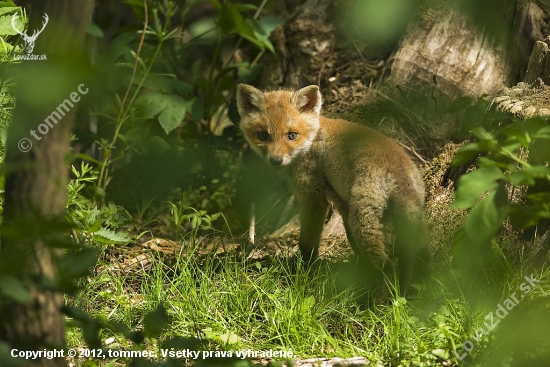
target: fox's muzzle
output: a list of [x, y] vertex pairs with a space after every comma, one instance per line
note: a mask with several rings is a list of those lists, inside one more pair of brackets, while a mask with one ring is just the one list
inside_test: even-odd
[[276, 167], [280, 167], [281, 166], [283, 162], [283, 158], [279, 157], [269, 157], [269, 162], [272, 166]]

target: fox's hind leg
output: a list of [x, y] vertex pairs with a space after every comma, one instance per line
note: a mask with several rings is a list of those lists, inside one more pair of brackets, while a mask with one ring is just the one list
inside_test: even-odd
[[393, 279], [393, 265], [387, 250], [387, 240], [383, 220], [386, 205], [383, 193], [372, 191], [365, 193], [364, 190], [356, 195], [353, 195], [347, 211], [343, 216], [348, 238], [354, 249], [364, 263], [366, 268], [368, 285], [375, 290], [379, 290], [384, 286], [384, 277], [391, 277], [388, 279]]
[[391, 206], [390, 215], [392, 222], [394, 237], [394, 251], [398, 261], [400, 287], [401, 293], [406, 294], [412, 280], [420, 280], [429, 276], [430, 272], [431, 253], [429, 245], [429, 239], [427, 227], [423, 214], [423, 209], [421, 203], [413, 202], [404, 203], [402, 202]]

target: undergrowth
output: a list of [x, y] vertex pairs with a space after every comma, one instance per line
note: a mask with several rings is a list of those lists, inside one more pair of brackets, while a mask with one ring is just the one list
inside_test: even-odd
[[[489, 267], [485, 273], [486, 284], [471, 284], [456, 271], [439, 269], [435, 277], [439, 280], [427, 285], [416, 285], [420, 290], [416, 297], [377, 299], [370, 305], [365, 304], [364, 289], [350, 284], [339, 266], [323, 263], [313, 268], [305, 268], [293, 260], [275, 257], [268, 262], [244, 259], [233, 256], [215, 256], [181, 255], [169, 260], [152, 253], [152, 265], [125, 272], [117, 263], [100, 262], [93, 277], [88, 278], [80, 294], [70, 302], [95, 316], [139, 328], [147, 314], [162, 304], [169, 319], [160, 337], [147, 339], [146, 348], [161, 354], [162, 344], [174, 337], [201, 339], [203, 344], [196, 350], [218, 350], [233, 351], [260, 351], [276, 350], [291, 351], [294, 358], [364, 356], [381, 366], [410, 366], [453, 365], [464, 352], [461, 346], [469, 340], [476, 344], [459, 365], [472, 365], [486, 353], [493, 338], [491, 334], [477, 336], [476, 331], [485, 326], [487, 312], [494, 312], [498, 305], [519, 289], [524, 277], [533, 274], [531, 270], [518, 268], [508, 262], [506, 258], [495, 253], [495, 267]], [[105, 332], [101, 338], [117, 345], [128, 347], [132, 344], [119, 334]], [[527, 293], [517, 308], [549, 292], [545, 285]], [[75, 347], [84, 345], [79, 328], [69, 330], [69, 345]], [[535, 279], [543, 279], [548, 276], [548, 270], [535, 272]], [[200, 357], [197, 361], [188, 362], [205, 363]]]
[[[87, 140], [76, 134], [85, 151], [74, 154], [68, 191], [66, 218], [71, 227], [68, 233], [77, 244], [100, 251], [99, 262], [85, 278], [78, 280], [79, 292], [66, 295], [68, 347], [128, 349], [146, 349], [158, 352], [187, 345], [194, 350], [254, 351], [283, 350], [298, 358], [364, 356], [377, 366], [534, 365], [547, 346], [539, 337], [545, 326], [544, 312], [548, 291], [548, 268], [536, 266], [534, 246], [514, 260], [507, 248], [516, 246], [496, 240], [494, 235], [509, 213], [524, 229], [548, 215], [548, 194], [543, 191], [529, 195], [530, 207], [523, 208], [498, 199], [506, 195], [505, 182], [520, 187], [550, 177], [546, 163], [522, 162], [513, 151], [521, 146], [528, 149], [533, 139], [550, 139], [546, 120], [517, 121], [496, 130], [493, 125], [468, 127], [479, 139], [462, 152], [463, 161], [485, 154], [492, 159], [478, 159], [478, 169], [461, 180], [474, 191], [463, 194], [461, 210], [473, 206], [469, 222], [462, 213], [437, 211], [441, 236], [435, 239], [439, 259], [431, 283], [416, 285], [417, 294], [411, 297], [371, 298], [361, 286], [361, 275], [354, 273], [353, 264], [320, 264], [310, 269], [291, 259], [274, 257], [267, 261], [244, 259], [235, 255], [207, 255], [183, 252], [171, 257], [152, 251], [140, 266], [126, 268], [123, 261], [132, 248], [149, 239], [169, 239], [185, 248], [196, 249], [199, 241], [214, 230], [231, 232], [235, 222], [234, 195], [244, 147], [237, 132], [224, 142], [211, 131], [212, 124], [223, 130], [234, 85], [239, 81], [252, 81], [260, 70], [258, 62], [265, 52], [274, 52], [268, 36], [282, 18], [260, 16], [263, 7], [210, 0], [217, 12], [216, 24], [205, 18], [202, 32], [194, 31], [186, 42], [178, 32], [186, 27], [171, 24], [190, 10], [190, 1], [180, 10], [175, 2], [148, 2], [150, 8], [132, 1], [135, 16], [145, 24], [142, 33], [128, 27], [121, 30], [104, 55], [99, 52], [95, 72], [106, 77], [92, 111], [98, 119], [99, 132]], [[0, 74], [0, 166], [4, 161], [7, 132], [15, 103], [12, 78]], [[7, 71], [18, 43], [8, 26], [0, 35], [0, 58]], [[477, 248], [459, 252], [461, 262], [474, 264], [467, 273], [453, 268], [452, 240], [457, 247], [483, 243], [484, 257], [477, 258]], [[241, 61], [222, 57], [225, 49], [238, 49], [243, 41], [252, 57]], [[79, 365], [123, 365], [135, 361], [116, 359], [101, 361], [78, 359]], [[8, 21], [20, 8], [7, 1], [1, 20]], [[461, 104], [485, 113], [483, 101], [462, 100]], [[516, 329], [523, 343], [532, 343], [523, 349], [513, 345], [513, 334]], [[497, 315], [500, 326], [489, 329], [492, 323], [488, 314]], [[462, 237], [451, 234], [467, 220]], [[94, 37], [100, 42], [104, 35], [98, 26]], [[188, 363], [204, 364], [208, 361], [187, 359]], [[252, 353], [246, 356], [258, 361], [263, 357]], [[351, 274], [341, 269], [352, 266]], [[0, 176], [0, 195], [4, 178]]]

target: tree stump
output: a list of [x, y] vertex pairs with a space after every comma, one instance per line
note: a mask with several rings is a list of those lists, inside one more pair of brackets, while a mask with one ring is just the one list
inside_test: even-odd
[[524, 81], [511, 88], [504, 88], [492, 102], [491, 106], [498, 111], [510, 114], [517, 118], [526, 119], [534, 117], [550, 117], [550, 79], [550, 35], [543, 41], [537, 41], [534, 46], [529, 61]]

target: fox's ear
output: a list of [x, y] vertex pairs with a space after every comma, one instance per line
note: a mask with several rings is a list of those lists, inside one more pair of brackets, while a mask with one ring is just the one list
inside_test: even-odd
[[236, 97], [238, 110], [241, 118], [246, 115], [255, 112], [260, 112], [262, 108], [265, 103], [265, 98], [263, 92], [249, 85], [245, 84], [237, 84], [237, 90]]
[[321, 94], [318, 86], [314, 85], [310, 85], [296, 91], [292, 97], [291, 101], [298, 110], [302, 113], [314, 113], [319, 115], [321, 110], [322, 100]]

